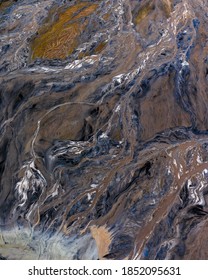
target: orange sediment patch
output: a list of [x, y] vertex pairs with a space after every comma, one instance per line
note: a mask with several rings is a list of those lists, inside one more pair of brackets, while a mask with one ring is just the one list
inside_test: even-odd
[[97, 245], [99, 257], [101, 260], [109, 251], [109, 247], [111, 243], [112, 239], [111, 233], [108, 230], [105, 226], [98, 227], [94, 225], [90, 227], [91, 232], [92, 236], [95, 240]]
[[47, 27], [42, 27], [39, 31], [39, 36], [35, 38], [33, 42], [31, 47], [32, 51], [32, 59], [38, 58], [55, 59], [63, 59], [70, 55], [78, 45], [78, 38], [84, 30], [88, 22], [87, 17], [89, 16], [97, 9], [98, 5], [96, 4], [89, 4], [88, 2], [84, 2], [73, 6], [69, 8], [64, 12], [59, 15], [58, 20], [54, 23]]

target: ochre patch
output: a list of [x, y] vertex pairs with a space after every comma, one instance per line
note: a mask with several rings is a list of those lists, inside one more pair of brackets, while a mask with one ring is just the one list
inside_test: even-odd
[[138, 24], [152, 12], [155, 8], [155, 6], [154, 1], [149, 1], [147, 4], [140, 8], [137, 14], [136, 15], [134, 20], [135, 24]]
[[90, 4], [87, 2], [83, 2], [85, 3], [80, 3], [67, 9], [66, 11], [60, 14], [57, 21], [51, 25], [46, 28], [42, 27], [39, 31], [39, 36], [35, 38], [31, 46], [32, 50], [32, 59], [38, 58], [53, 59], [63, 59], [70, 55], [78, 45], [78, 38], [85, 28], [88, 22], [87, 17], [89, 16], [97, 9], [98, 5], [96, 4]]
[[105, 47], [107, 43], [103, 41], [104, 42], [102, 42], [96, 46], [95, 50], [94, 51], [95, 54], [97, 54], [101, 52]]
[[6, 8], [10, 6], [12, 3], [12, 1], [7, 1], [0, 3], [0, 11], [2, 11]]

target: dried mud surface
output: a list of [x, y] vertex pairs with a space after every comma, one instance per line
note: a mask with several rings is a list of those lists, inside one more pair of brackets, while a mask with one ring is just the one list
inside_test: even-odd
[[0, 1], [0, 259], [208, 259], [208, 102], [208, 5], [206, 0], [154, 0], [60, 1], [52, 0], [40, 1]]

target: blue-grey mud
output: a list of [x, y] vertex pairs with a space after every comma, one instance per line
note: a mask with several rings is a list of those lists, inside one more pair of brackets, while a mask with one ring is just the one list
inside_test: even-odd
[[204, 0], [104, 0], [97, 1], [59, 0], [22, 0], [18, 1], [0, 1], [0, 259], [208, 259], [208, 2]]

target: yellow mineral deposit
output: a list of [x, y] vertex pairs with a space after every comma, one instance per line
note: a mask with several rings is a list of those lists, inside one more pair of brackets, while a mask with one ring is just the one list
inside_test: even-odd
[[70, 55], [74, 51], [78, 45], [78, 38], [85, 28], [88, 22], [88, 17], [97, 9], [98, 5], [96, 4], [89, 4], [88, 2], [84, 2], [73, 6], [69, 8], [58, 16], [58, 20], [52, 24], [45, 30], [44, 26], [39, 30], [39, 34], [32, 43], [32, 59], [38, 58], [53, 59], [63, 59]]

